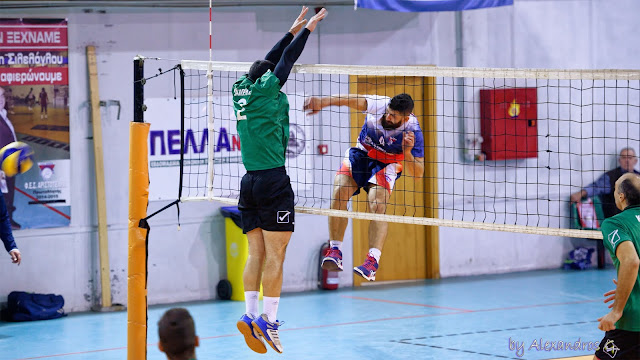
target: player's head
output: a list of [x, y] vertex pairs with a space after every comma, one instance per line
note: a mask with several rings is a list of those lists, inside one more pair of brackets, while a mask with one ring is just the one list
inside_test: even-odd
[[386, 113], [382, 116], [381, 123], [384, 129], [395, 129], [399, 127], [404, 123], [409, 120], [409, 117], [414, 108], [414, 103], [410, 95], [403, 93], [393, 97], [388, 104]]
[[616, 181], [614, 195], [616, 205], [618, 209], [623, 210], [628, 206], [640, 205], [640, 176], [634, 173], [627, 173], [623, 175]]
[[249, 79], [254, 82], [267, 72], [269, 70], [273, 71], [275, 68], [275, 64], [268, 60], [256, 60], [251, 66], [248, 75]]
[[166, 311], [159, 321], [158, 326], [159, 341], [158, 346], [160, 350], [166, 354], [168, 359], [173, 360], [177, 360], [190, 359], [195, 357], [195, 349], [199, 344], [199, 338], [196, 336], [194, 320], [186, 309], [182, 308], [173, 308]]
[[619, 155], [619, 163], [621, 168], [627, 172], [633, 171], [634, 168], [638, 161], [634, 148], [627, 147], [627, 148], [622, 149]]

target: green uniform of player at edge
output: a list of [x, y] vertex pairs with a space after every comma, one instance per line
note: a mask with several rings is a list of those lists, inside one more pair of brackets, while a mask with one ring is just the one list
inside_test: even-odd
[[608, 249], [616, 269], [617, 274], [616, 289], [605, 293], [605, 302], [614, 301], [609, 307], [611, 311], [598, 319], [598, 329], [605, 331], [605, 335], [594, 355], [593, 360], [615, 359], [624, 360], [640, 360], [640, 176], [634, 173], [628, 172], [620, 177], [615, 184], [614, 198], [616, 206], [622, 212], [603, 221], [601, 228], [604, 246]]

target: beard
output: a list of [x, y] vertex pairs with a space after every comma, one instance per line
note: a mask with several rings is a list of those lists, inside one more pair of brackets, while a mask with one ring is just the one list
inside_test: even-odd
[[402, 124], [401, 122], [396, 124], [388, 121], [386, 115], [383, 115], [382, 119], [381, 117], [381, 124], [384, 130], [394, 130], [401, 126]]

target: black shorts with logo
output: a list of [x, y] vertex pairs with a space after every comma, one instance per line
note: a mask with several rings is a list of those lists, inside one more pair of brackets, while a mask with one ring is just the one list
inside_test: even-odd
[[616, 330], [607, 331], [604, 338], [601, 342], [598, 349], [595, 353], [596, 357], [601, 360], [613, 359], [630, 360], [636, 360], [640, 359], [640, 332], [630, 331], [615, 329]]
[[284, 167], [272, 169], [255, 171], [248, 171], [241, 180], [240, 195], [238, 208], [241, 212], [243, 233], [259, 228], [269, 231], [294, 231], [294, 195], [289, 178]]

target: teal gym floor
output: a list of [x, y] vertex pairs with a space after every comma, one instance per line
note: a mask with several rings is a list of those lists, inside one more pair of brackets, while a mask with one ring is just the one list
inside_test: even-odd
[[[236, 328], [236, 321], [244, 312], [244, 302], [214, 301], [157, 306], [149, 308], [148, 359], [166, 359], [157, 349], [157, 321], [165, 310], [174, 306], [186, 307], [194, 317], [201, 345], [197, 350], [197, 359], [369, 359], [453, 360], [532, 359], [548, 359], [591, 355], [604, 334], [597, 327], [596, 319], [609, 311], [602, 294], [613, 288], [614, 269], [571, 271], [555, 270], [421, 281], [416, 283], [369, 286], [328, 291], [317, 291], [284, 295], [280, 303], [279, 318], [284, 321], [280, 335], [284, 349], [283, 355], [270, 350], [264, 355], [256, 354], [247, 348]], [[111, 360], [126, 360], [127, 319], [126, 312], [72, 314], [64, 318], [39, 322], [13, 323], [0, 322], [0, 359]], [[580, 344], [578, 350], [566, 349], [561, 343]], [[547, 341], [555, 345], [545, 347]]]

